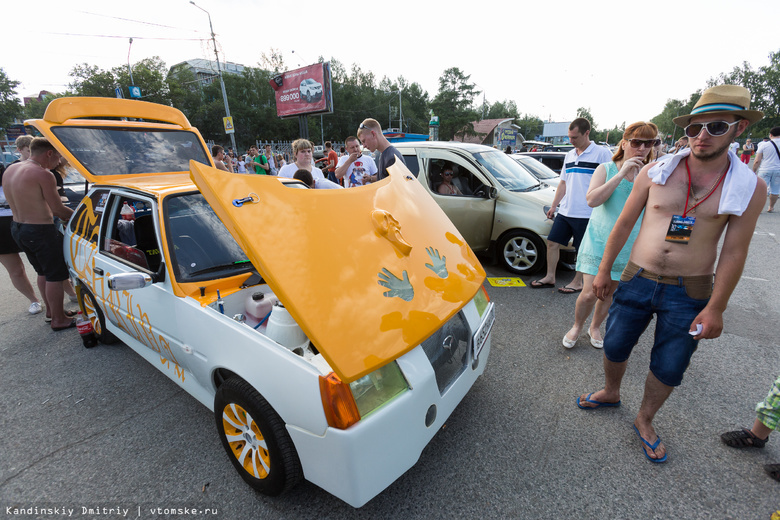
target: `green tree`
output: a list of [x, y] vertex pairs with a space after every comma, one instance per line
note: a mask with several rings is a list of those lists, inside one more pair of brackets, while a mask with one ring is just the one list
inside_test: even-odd
[[594, 119], [590, 111], [590, 108], [579, 107], [577, 110], [576, 115], [577, 118], [585, 118], [590, 122], [592, 130], [591, 133], [596, 129], [596, 124]]
[[[112, 68], [111, 73], [117, 86], [121, 87], [124, 93], [129, 97], [128, 87], [134, 85], [141, 88], [142, 100], [155, 103], [170, 105], [171, 101], [168, 82], [166, 80], [169, 71], [167, 65], [157, 56], [143, 59], [131, 65], [132, 75], [132, 82], [130, 78], [130, 72], [125, 64]], [[115, 95], [112, 90], [111, 96]]]
[[18, 99], [16, 90], [19, 84], [19, 82], [9, 78], [4, 69], [0, 68], [0, 128], [4, 133], [7, 126], [13, 123], [16, 118], [22, 115], [22, 106]]
[[457, 66], [445, 70], [443, 74], [439, 79], [439, 92], [429, 105], [440, 118], [440, 140], [452, 140], [456, 133], [474, 134], [472, 122], [478, 119], [479, 114], [474, 108], [474, 98], [482, 92], [477, 90], [475, 84], [469, 83], [470, 75], [465, 75]]
[[732, 84], [744, 86], [751, 91], [751, 109], [764, 111], [764, 118], [759, 122], [749, 128], [747, 133], [742, 137], [750, 135], [766, 136], [770, 128], [780, 125], [780, 93], [777, 87], [780, 82], [780, 52], [769, 52], [769, 63], [754, 70], [748, 62], [744, 62], [741, 67], [735, 67], [730, 73], [722, 73], [715, 78], [711, 78], [708, 82], [709, 87], [720, 84]]
[[[418, 83], [414, 82], [405, 87], [403, 91], [403, 105], [404, 123], [407, 131], [415, 133], [428, 134], [429, 112], [429, 95]], [[399, 77], [399, 83], [403, 81], [403, 77]]]
[[275, 75], [285, 71], [286, 69], [283, 56], [278, 49], [271, 48], [268, 54], [264, 53], [261, 54], [260, 65]]
[[515, 122], [520, 128], [520, 132], [522, 133], [526, 140], [535, 140], [536, 136], [540, 136], [543, 134], [544, 126], [544, 122], [539, 117], [529, 114], [525, 114], [520, 117], [516, 118]]
[[[700, 97], [702, 92], [698, 91], [691, 95], [688, 100], [668, 99], [662, 112], [650, 120], [657, 126], [664, 137], [666, 143], [673, 144], [676, 139], [682, 136], [682, 130], [673, 123], [673, 119], [681, 115], [689, 114]], [[665, 137], [669, 135], [673, 137]]]
[[111, 72], [102, 69], [95, 65], [90, 65], [86, 63], [75, 65], [68, 75], [74, 79], [68, 86], [69, 91], [78, 96], [109, 97], [115, 97], [114, 89], [118, 86], [115, 78]]
[[492, 104], [488, 104], [489, 107], [484, 117], [486, 119], [499, 119], [510, 118], [519, 119], [520, 115], [516, 104], [514, 100], [505, 100], [501, 102], [496, 102]]
[[180, 110], [189, 117], [195, 114], [202, 100], [203, 95], [200, 83], [193, 72], [189, 70], [185, 64], [180, 64], [171, 68], [166, 77], [167, 89], [170, 97], [171, 105]]
[[115, 87], [121, 87], [125, 95], [129, 97], [128, 87], [133, 83], [141, 89], [143, 100], [163, 104], [170, 105], [169, 85], [167, 81], [168, 71], [166, 64], [158, 56], [147, 58], [131, 65], [133, 81], [130, 80], [130, 72], [126, 65], [117, 66], [108, 71], [102, 69], [96, 66], [85, 63], [74, 66], [69, 75], [74, 79], [69, 85], [69, 90], [72, 94], [80, 96], [115, 97]]

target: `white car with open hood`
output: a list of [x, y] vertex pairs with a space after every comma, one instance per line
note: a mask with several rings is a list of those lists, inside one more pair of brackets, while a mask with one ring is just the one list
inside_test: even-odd
[[[349, 190], [311, 190], [298, 181], [267, 176], [234, 175], [215, 169], [201, 135], [177, 109], [134, 100], [68, 97], [52, 101], [42, 119], [26, 121], [49, 139], [91, 185], [66, 227], [65, 254], [84, 311], [102, 342], [123, 341], [214, 413], [217, 430], [229, 458], [245, 481], [266, 495], [280, 494], [305, 478], [355, 507], [361, 507], [409, 469], [486, 367], [495, 312], [483, 286], [486, 274], [466, 242], [413, 175], [399, 162], [384, 181]], [[185, 442], [176, 435], [170, 442]]]

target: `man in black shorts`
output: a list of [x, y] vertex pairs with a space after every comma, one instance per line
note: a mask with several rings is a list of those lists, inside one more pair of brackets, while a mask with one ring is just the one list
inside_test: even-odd
[[[552, 204], [547, 213], [547, 218], [555, 220], [547, 240], [547, 275], [543, 278], [529, 283], [530, 288], [555, 287], [556, 271], [561, 245], [566, 246], [572, 237], [574, 248], [578, 249], [588, 224], [592, 208], [587, 204], [586, 196], [592, 175], [598, 165], [611, 161], [611, 151], [589, 140], [590, 124], [586, 118], [577, 118], [569, 125], [568, 134], [570, 142], [574, 147], [565, 157], [558, 187]], [[558, 288], [559, 292], [566, 294], [576, 293], [582, 291], [582, 273], [577, 272], [569, 285]], [[556, 217], [555, 212], [560, 202], [560, 208]]]
[[61, 156], [45, 138], [35, 138], [30, 145], [30, 159], [10, 166], [3, 176], [3, 186], [6, 198], [13, 215], [11, 230], [13, 238], [25, 253], [38, 275], [38, 287], [43, 297], [47, 312], [51, 319], [51, 328], [56, 331], [75, 326], [75, 320], [65, 314], [63, 307], [63, 281], [68, 279], [68, 269], [64, 259], [62, 237], [53, 225], [53, 215], [65, 221], [69, 220], [73, 210], [64, 206], [58, 194], [55, 179], [49, 170], [55, 168], [59, 163]]

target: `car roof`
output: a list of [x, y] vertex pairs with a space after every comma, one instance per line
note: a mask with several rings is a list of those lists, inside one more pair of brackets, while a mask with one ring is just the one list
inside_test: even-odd
[[541, 152], [537, 151], [538, 152], [519, 152], [515, 155], [538, 156], [564, 156], [569, 152], [561, 151], [545, 151]]
[[492, 151], [500, 152], [500, 150], [485, 145], [470, 143], [466, 143], [454, 141], [411, 141], [407, 142], [392, 143], [397, 149], [405, 148], [435, 148], [458, 149], [473, 153]]

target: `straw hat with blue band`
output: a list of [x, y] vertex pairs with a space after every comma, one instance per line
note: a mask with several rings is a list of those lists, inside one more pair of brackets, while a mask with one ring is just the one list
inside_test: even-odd
[[750, 104], [750, 92], [747, 88], [737, 85], [719, 85], [705, 90], [689, 115], [680, 116], [673, 119], [674, 123], [681, 127], [686, 127], [694, 116], [707, 114], [714, 115], [734, 115], [746, 119], [752, 124], [757, 122], [763, 118], [763, 111], [749, 110]]

